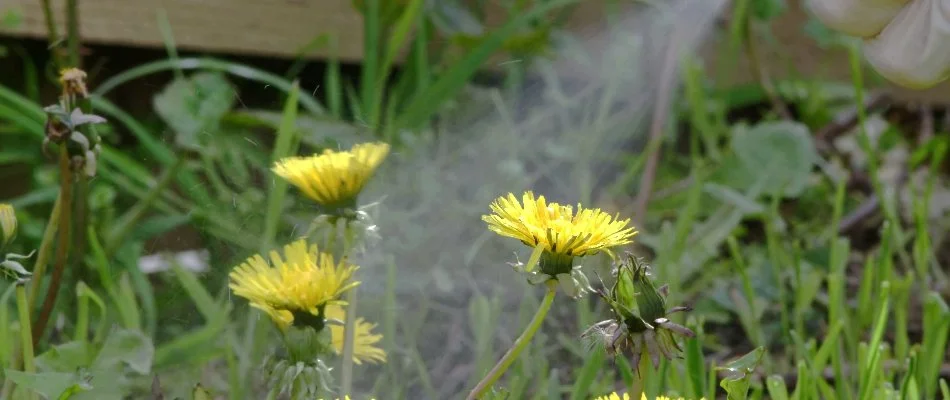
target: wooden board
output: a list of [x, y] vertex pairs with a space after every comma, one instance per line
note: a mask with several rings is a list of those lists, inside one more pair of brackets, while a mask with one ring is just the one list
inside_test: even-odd
[[[163, 48], [163, 41], [158, 22], [163, 15], [168, 19], [177, 45], [181, 50], [217, 52], [292, 58], [297, 57], [307, 45], [323, 35], [335, 38], [336, 50], [326, 47], [313, 49], [303, 56], [312, 59], [326, 59], [333, 51], [342, 61], [357, 62], [362, 58], [362, 17], [354, 10], [351, 0], [78, 0], [82, 37], [86, 43], [124, 45], [139, 47]], [[804, 33], [803, 27], [809, 16], [802, 8], [802, 0], [790, 0], [788, 11], [771, 25], [775, 42], [761, 44], [765, 65], [774, 79], [802, 76], [850, 81], [850, 68], [847, 55], [842, 49], [823, 49]], [[40, 0], [0, 0], [0, 16], [11, 9], [22, 15], [22, 23], [14, 29], [0, 30], [0, 35], [43, 38], [47, 35]], [[568, 29], [586, 36], [604, 30], [606, 15], [605, 2], [615, 0], [585, 0], [583, 4], [575, 8], [567, 23]], [[926, 91], [911, 91], [891, 86], [901, 97], [940, 102], [950, 101], [950, 82]], [[490, 0], [486, 14], [488, 27], [501, 26], [505, 18], [498, 0]], [[698, 51], [705, 59], [711, 61], [724, 54], [722, 44], [714, 41]], [[748, 63], [741, 61], [731, 83], [751, 83], [753, 78]], [[51, 0], [59, 31], [64, 31], [63, 19], [65, 0]], [[492, 66], [507, 60], [504, 56], [493, 59]]]
[[[81, 36], [87, 43], [153, 47], [163, 47], [163, 41], [159, 23], [163, 13], [167, 16], [177, 46], [182, 49], [286, 57], [295, 57], [309, 43], [325, 34], [336, 34], [340, 59], [348, 61], [360, 60], [363, 36], [361, 16], [353, 10], [351, 0], [79, 0]], [[13, 35], [38, 38], [46, 38], [46, 27], [40, 0], [0, 0], [0, 15], [9, 9], [21, 14], [23, 22], [17, 27], [2, 33]], [[65, 0], [51, 0], [61, 35], [64, 30], [64, 12]], [[328, 49], [308, 54], [312, 58], [320, 58], [328, 56]]]

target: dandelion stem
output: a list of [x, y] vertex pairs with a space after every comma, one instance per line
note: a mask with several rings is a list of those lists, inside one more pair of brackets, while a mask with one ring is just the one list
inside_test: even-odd
[[[26, 289], [24, 283], [18, 282], [16, 285], [16, 293], [18, 314], [20, 325], [22, 351], [24, 372], [30, 374], [35, 373], [33, 342], [30, 319], [30, 306], [27, 299]], [[27, 397], [31, 400], [36, 398], [35, 394], [31, 390]]]
[[[346, 293], [346, 299], [347, 303], [345, 312], [344, 331], [344, 338], [342, 354], [341, 382], [342, 396], [351, 395], [352, 383], [354, 340], [356, 325], [356, 303], [357, 299], [356, 288], [353, 288]], [[345, 260], [353, 246], [352, 228], [349, 220], [344, 221], [344, 236], [342, 258]]]
[[541, 305], [528, 325], [522, 334], [518, 337], [513, 345], [492, 369], [476, 386], [468, 395], [467, 400], [473, 400], [481, 398], [504, 373], [517, 358], [527, 345], [540, 327], [552, 304], [556, 293], [557, 286], [557, 281], [553, 279], [546, 281], [546, 292]]
[[632, 387], [629, 389], [630, 399], [641, 399], [645, 391], [645, 384], [648, 378], [643, 375], [649, 373], [652, 367], [650, 356], [645, 350], [639, 359], [639, 364], [633, 367], [636, 369], [633, 378]]
[[[59, 217], [61, 208], [62, 198], [61, 193], [56, 199], [47, 224], [44, 233], [39, 249], [36, 261], [32, 270], [33, 276], [38, 277], [42, 277], [45, 273], [52, 247], [59, 224]], [[29, 304], [35, 304], [39, 288], [40, 279], [31, 279], [30, 287], [28, 293]]]

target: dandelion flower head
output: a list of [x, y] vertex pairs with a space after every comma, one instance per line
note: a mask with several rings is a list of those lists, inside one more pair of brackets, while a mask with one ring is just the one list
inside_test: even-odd
[[388, 154], [390, 145], [379, 142], [358, 144], [348, 151], [336, 151], [328, 149], [308, 157], [287, 157], [276, 162], [272, 169], [274, 173], [291, 183], [307, 196], [328, 210], [353, 208], [358, 195]]
[[[283, 331], [294, 323], [295, 315], [298, 317], [310, 315], [319, 318], [323, 317], [324, 308], [329, 305], [345, 303], [339, 297], [360, 283], [350, 280], [358, 267], [342, 262], [336, 263], [331, 254], [319, 251], [315, 245], [308, 245], [305, 240], [300, 240], [285, 246], [283, 259], [275, 250], [270, 253], [270, 265], [260, 254], [249, 258], [230, 273], [230, 287], [236, 295], [247, 298], [252, 306], [266, 312]], [[322, 319], [318, 323], [322, 328]]]
[[[377, 343], [381, 341], [382, 335], [371, 332], [377, 325], [365, 321], [363, 318], [358, 318], [355, 322], [354, 342], [353, 351], [353, 361], [356, 365], [360, 365], [364, 362], [374, 364], [386, 361], [386, 355], [385, 351], [377, 347]], [[332, 345], [337, 354], [343, 354], [344, 336], [344, 327], [333, 323], [330, 327]], [[326, 315], [328, 319], [333, 319], [339, 321], [345, 321], [345, 311], [343, 307], [336, 304], [326, 306]]]
[[632, 242], [631, 238], [638, 232], [629, 225], [630, 219], [620, 220], [598, 209], [585, 209], [579, 204], [576, 211], [570, 206], [546, 201], [544, 196], [536, 197], [532, 191], [524, 193], [520, 202], [512, 193], [495, 200], [490, 206], [491, 214], [482, 217], [490, 230], [500, 235], [517, 239], [529, 247], [543, 246], [544, 253], [557, 256], [576, 257], [594, 254], [603, 251], [612, 254], [610, 248]]

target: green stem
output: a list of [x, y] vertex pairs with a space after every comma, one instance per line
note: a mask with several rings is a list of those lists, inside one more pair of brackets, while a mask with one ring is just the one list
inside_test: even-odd
[[75, 283], [76, 278], [75, 274], [83, 268], [82, 263], [86, 256], [88, 240], [86, 236], [87, 232], [88, 210], [87, 205], [89, 184], [89, 180], [85, 173], [80, 172], [76, 174], [71, 198], [73, 209], [70, 223], [73, 228], [70, 234], [71, 245], [70, 252], [72, 255], [69, 260], [66, 268], [72, 275], [66, 278], [66, 282], [70, 282]]
[[522, 334], [518, 337], [513, 345], [492, 369], [476, 386], [468, 395], [467, 400], [473, 400], [481, 398], [504, 373], [526, 347], [534, 335], [539, 329], [553, 302], [556, 292], [558, 282], [554, 279], [546, 281], [546, 293], [539, 308], [530, 322]]
[[74, 340], [81, 343], [85, 343], [88, 338], [89, 314], [89, 298], [83, 292], [81, 288], [77, 290], [78, 294], [77, 315], [74, 336]]
[[[35, 373], [34, 355], [33, 348], [33, 338], [31, 337], [30, 308], [27, 298], [26, 288], [23, 283], [17, 283], [16, 291], [18, 314], [20, 323], [21, 341], [24, 371], [29, 374]], [[28, 395], [28, 399], [35, 399], [36, 395], [31, 390]]]
[[647, 351], [643, 351], [640, 358], [639, 364], [635, 368], [632, 387], [629, 390], [630, 399], [641, 399], [645, 391], [647, 378], [646, 374], [650, 372], [653, 367], [650, 360], [650, 355]]
[[[344, 338], [342, 355], [341, 378], [341, 389], [344, 396], [351, 394], [352, 383], [354, 340], [356, 325], [356, 312], [357, 290], [354, 288], [347, 292], [346, 297], [347, 305], [346, 305], [344, 325]], [[349, 252], [353, 246], [352, 229], [349, 219], [344, 222], [344, 230], [343, 251], [341, 256], [344, 260], [349, 256]]]
[[80, 42], [79, 25], [78, 0], [68, 0], [66, 10], [67, 28], [69, 36], [67, 42], [69, 51], [70, 65], [76, 68], [81, 68]]
[[[52, 210], [43, 236], [34, 268], [32, 269], [34, 277], [40, 277], [44, 276], [49, 257], [51, 250], [59, 224], [59, 217], [62, 197], [60, 194], [56, 199]], [[32, 279], [28, 293], [29, 304], [35, 304], [39, 288], [40, 279]]]
[[62, 68], [64, 64], [62, 59], [62, 55], [57, 46], [59, 40], [59, 36], [57, 32], [56, 25], [52, 13], [52, 9], [50, 0], [41, 0], [44, 17], [46, 23], [48, 40], [55, 65], [58, 68]]

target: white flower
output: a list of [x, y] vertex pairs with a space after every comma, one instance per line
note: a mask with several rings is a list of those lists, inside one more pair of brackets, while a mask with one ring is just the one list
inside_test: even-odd
[[871, 65], [884, 77], [900, 85], [918, 89], [930, 87], [947, 78], [950, 73], [950, 0], [807, 0], [807, 6], [816, 17], [832, 29], [864, 39], [866, 56]]

